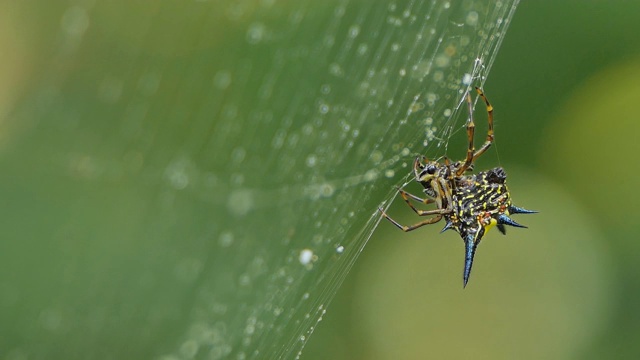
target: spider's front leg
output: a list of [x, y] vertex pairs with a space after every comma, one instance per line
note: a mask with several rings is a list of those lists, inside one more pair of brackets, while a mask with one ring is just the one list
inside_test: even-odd
[[488, 100], [480, 88], [476, 87], [476, 90], [478, 94], [483, 100], [485, 103], [488, 115], [488, 132], [487, 137], [485, 142], [480, 149], [479, 149], [474, 153], [472, 161], [474, 161], [486, 151], [492, 144], [494, 140], [493, 115], [493, 107]]
[[473, 107], [470, 94], [467, 91], [466, 96], [466, 100], [468, 105], [469, 113], [469, 118], [467, 122], [466, 128], [468, 140], [468, 145], [467, 154], [464, 163], [458, 168], [456, 172], [456, 176], [461, 176], [473, 162], [475, 150], [474, 146], [474, 142], [475, 124], [473, 120]]
[[467, 101], [469, 109], [469, 119], [467, 122], [467, 128], [468, 146], [466, 158], [462, 166], [457, 170], [456, 175], [461, 176], [472, 164], [480, 156], [491, 146], [494, 140], [493, 111], [493, 107], [488, 100], [480, 88], [476, 87], [477, 94], [484, 100], [487, 109], [488, 123], [488, 131], [485, 143], [476, 152], [474, 145], [475, 124], [473, 120], [473, 107], [470, 94], [467, 92]]
[[403, 199], [407, 204], [414, 212], [420, 216], [430, 215], [429, 211], [421, 210], [417, 209], [412, 203], [411, 205], [410, 199], [423, 204], [427, 205], [435, 202], [435, 199], [426, 198], [424, 199], [410, 193], [402, 189], [398, 189], [399, 192]]
[[436, 215], [432, 218], [427, 219], [415, 224], [410, 226], [406, 226], [402, 225], [392, 218], [386, 214], [382, 208], [378, 208], [384, 218], [388, 220], [397, 227], [403, 231], [406, 232], [414, 230], [423, 226], [435, 223], [441, 220], [444, 215], [443, 211], [446, 212], [446, 209], [440, 210], [433, 210]]

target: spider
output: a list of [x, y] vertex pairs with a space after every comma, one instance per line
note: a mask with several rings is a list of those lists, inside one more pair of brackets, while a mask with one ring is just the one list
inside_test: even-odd
[[[442, 161], [430, 161], [420, 156], [416, 158], [413, 165], [415, 180], [423, 186], [426, 199], [399, 189], [399, 193], [411, 209], [420, 216], [433, 216], [410, 226], [403, 226], [386, 214], [383, 209], [379, 208], [381, 215], [404, 232], [412, 231], [425, 225], [437, 223], [443, 218], [447, 221], [441, 232], [452, 229], [459, 233], [465, 244], [465, 259], [463, 271], [463, 288], [467, 285], [477, 247], [484, 236], [495, 225], [502, 234], [506, 234], [505, 225], [526, 228], [509, 217], [513, 214], [526, 214], [538, 212], [518, 207], [512, 204], [506, 184], [506, 174], [503, 168], [499, 167], [473, 174], [464, 175], [472, 171], [474, 163], [494, 142], [493, 117], [493, 108], [481, 89], [476, 87], [477, 94], [485, 102], [488, 115], [488, 134], [485, 142], [477, 151], [474, 146], [474, 137], [475, 125], [473, 121], [473, 107], [470, 95], [467, 91], [466, 100], [469, 107], [469, 118], [466, 124], [468, 143], [466, 159], [451, 163], [446, 156]], [[436, 204], [436, 210], [419, 210], [412, 204], [411, 200], [424, 204]]]

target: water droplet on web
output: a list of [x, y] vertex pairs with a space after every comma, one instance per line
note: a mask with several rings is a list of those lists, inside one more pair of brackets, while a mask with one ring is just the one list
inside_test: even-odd
[[221, 233], [218, 239], [218, 244], [222, 247], [228, 247], [232, 245], [234, 241], [234, 236], [232, 232], [230, 231], [226, 231]]
[[221, 70], [216, 73], [213, 79], [213, 83], [216, 88], [223, 90], [227, 88], [228, 88], [232, 81], [231, 73], [227, 71], [223, 70]]
[[199, 349], [199, 345], [198, 344], [195, 340], [189, 339], [182, 344], [179, 351], [181, 355], [182, 355], [186, 358], [193, 358], [197, 353]]
[[335, 37], [331, 35], [326, 35], [323, 39], [323, 45], [327, 48], [331, 48], [335, 43]]
[[441, 67], [446, 67], [448, 64], [449, 66], [450, 60], [451, 58], [445, 54], [440, 54], [438, 55], [437, 55], [434, 62], [436, 66]]
[[310, 264], [317, 259], [312, 250], [308, 249], [304, 249], [300, 251], [299, 258], [299, 262], [303, 265], [308, 266], [312, 265]]
[[228, 198], [227, 205], [228, 209], [234, 214], [240, 216], [246, 215], [254, 206], [254, 199], [253, 192], [249, 190], [241, 189], [232, 191]]
[[250, 25], [247, 31], [246, 35], [246, 39], [248, 43], [252, 44], [256, 44], [260, 42], [265, 38], [266, 28], [264, 24], [257, 22]]
[[471, 74], [467, 73], [466, 73], [463, 75], [462, 82], [464, 85], [470, 85], [472, 81], [472, 77]]
[[90, 20], [87, 10], [82, 7], [78, 6], [70, 6], [64, 13], [61, 20], [61, 27], [64, 32], [71, 36], [77, 37], [83, 35], [89, 26]]
[[319, 111], [321, 114], [325, 114], [329, 112], [330, 108], [328, 104], [323, 103], [319, 105]]
[[375, 180], [378, 176], [378, 171], [374, 169], [371, 169], [366, 172], [364, 176], [364, 180], [368, 182]]
[[360, 32], [360, 28], [358, 25], [354, 25], [349, 28], [348, 35], [349, 37], [353, 38], [357, 37]]
[[425, 96], [427, 103], [430, 107], [434, 106], [434, 105], [437, 100], [437, 95], [434, 93], [427, 93]]
[[242, 274], [239, 278], [239, 284], [242, 286], [250, 286], [251, 284], [251, 278], [250, 276], [246, 274]]
[[313, 167], [315, 166], [317, 162], [317, 157], [315, 156], [317, 155], [311, 154], [307, 156], [306, 161], [306, 165], [309, 167]]
[[325, 95], [329, 94], [331, 91], [331, 86], [327, 84], [323, 84], [320, 89], [321, 93]]
[[377, 164], [381, 162], [383, 158], [383, 156], [382, 152], [378, 150], [374, 150], [371, 154], [370, 157], [371, 161], [375, 164]]
[[344, 72], [342, 68], [339, 64], [335, 63], [332, 63], [329, 67], [329, 73], [334, 76], [338, 77], [342, 77], [344, 74]]
[[333, 195], [335, 190], [334, 186], [328, 183], [327, 183], [320, 185], [320, 192], [321, 196], [326, 197], [324, 198], [329, 197]]
[[239, 164], [243, 161], [246, 155], [246, 151], [244, 148], [240, 147], [236, 147], [232, 152], [231, 157], [231, 159], [234, 163]]
[[366, 54], [368, 50], [368, 45], [363, 43], [363, 44], [358, 45], [357, 51], [356, 49], [357, 54], [361, 56]]
[[271, 144], [273, 148], [278, 149], [282, 147], [286, 136], [286, 132], [282, 130], [278, 130], [274, 136], [272, 140]]
[[182, 169], [178, 170], [177, 168], [176, 170], [172, 171], [167, 175], [169, 180], [169, 183], [177, 190], [181, 190], [185, 188], [189, 185], [189, 175]]

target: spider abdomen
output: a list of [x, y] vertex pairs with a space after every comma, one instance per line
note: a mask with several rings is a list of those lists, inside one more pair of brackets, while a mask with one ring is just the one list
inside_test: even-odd
[[465, 225], [475, 223], [482, 226], [484, 222], [489, 222], [488, 217], [495, 218], [501, 214], [505, 213], [510, 204], [510, 198], [508, 189], [506, 185], [506, 172], [501, 168], [496, 168], [473, 175], [467, 175], [460, 178], [456, 182], [452, 198], [454, 199], [452, 212], [460, 223]]

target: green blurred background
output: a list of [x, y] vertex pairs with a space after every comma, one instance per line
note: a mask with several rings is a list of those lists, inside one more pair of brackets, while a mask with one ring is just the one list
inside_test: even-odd
[[[496, 145], [477, 165], [478, 169], [499, 165], [506, 168], [515, 204], [541, 213], [516, 218], [530, 229], [510, 229], [507, 237], [492, 231], [480, 247], [469, 286], [461, 289], [462, 245], [454, 232], [438, 235], [439, 226], [403, 235], [387, 223], [380, 224], [306, 346], [302, 359], [603, 359], [634, 359], [640, 357], [640, 273], [637, 269], [640, 233], [638, 149], [640, 82], [640, 1], [525, 1], [520, 4], [486, 82], [485, 92], [495, 106]], [[178, 240], [190, 232], [207, 234], [207, 204], [185, 201], [151, 181], [123, 188], [118, 183], [132, 174], [144, 178], [168, 176], [147, 170], [160, 163], [173, 144], [185, 138], [180, 124], [168, 122], [135, 139], [167, 145], [146, 153], [143, 167], [140, 153], [127, 150], [139, 128], [112, 128], [108, 123], [82, 124], [88, 79], [74, 77], [87, 63], [126, 64], [133, 60], [111, 49], [125, 49], [144, 58], [144, 47], [163, 49], [152, 42], [169, 39], [171, 51], [155, 53], [142, 63], [164, 74], [163, 80], [180, 84], [191, 92], [154, 95], [155, 113], [185, 114], [203, 89], [188, 85], [199, 78], [197, 73], [184, 80], [178, 68], [163, 68], [166, 56], [191, 65], [181, 40], [172, 38], [171, 27], [154, 29], [160, 36], [114, 45], [107, 43], [83, 45], [54, 37], [67, 2], [47, 2], [47, 6], [4, 1], [0, 6], [0, 40], [3, 64], [0, 74], [0, 148], [2, 155], [5, 240], [0, 241], [0, 307], [0, 359], [117, 357], [144, 358], [169, 353], [181, 335], [182, 316], [193, 307], [179, 295], [196, 291], [207, 280], [194, 275], [210, 265], [205, 262], [181, 262], [175, 270], [162, 267], [176, 253], [207, 253], [209, 237], [203, 236], [183, 249], [168, 241], [150, 242], [169, 231]], [[101, 11], [91, 15], [104, 20], [130, 6], [131, 13], [143, 14], [198, 34], [199, 28], [159, 4], [101, 2]], [[69, 92], [61, 96], [76, 107], [77, 117], [67, 115], [53, 127], [35, 110], [17, 110], [26, 97], [54, 116], [69, 103], [48, 103], [60, 87]], [[103, 107], [89, 109], [107, 116], [123, 85], [100, 74], [102, 85], [98, 94]], [[105, 38], [117, 41], [149, 25], [133, 19]], [[71, 12], [61, 21], [71, 34], [84, 26], [84, 15]], [[390, 211], [405, 224], [415, 222], [414, 214], [396, 200]], [[464, 136], [458, 131], [449, 143], [450, 157], [463, 156]], [[72, 297], [76, 305], [65, 313], [47, 310], [50, 302], [66, 303]], [[169, 294], [143, 314], [136, 312], [148, 304], [150, 294]], [[74, 151], [84, 145], [93, 147], [99, 164]], [[141, 263], [133, 282], [124, 264]], [[152, 76], [139, 85], [153, 95], [155, 81]], [[373, 194], [372, 199], [384, 199], [392, 183]], [[69, 256], [73, 263], [58, 260], [80, 248], [85, 257]], [[78, 337], [77, 328], [87, 329], [67, 349], [64, 345], [69, 336]], [[87, 233], [97, 240], [90, 246], [80, 241]], [[133, 108], [124, 113], [132, 117], [149, 109]], [[118, 235], [113, 235], [109, 222], [120, 224]], [[84, 328], [64, 322], [81, 318]], [[186, 359], [191, 351], [183, 345], [179, 353]], [[75, 62], [64, 61], [69, 53], [75, 54]], [[153, 230], [139, 228], [139, 224], [153, 224]], [[121, 304], [121, 293], [133, 293]], [[191, 172], [189, 163], [176, 165]], [[170, 178], [176, 188], [181, 179]], [[150, 247], [155, 253], [141, 257]], [[146, 241], [130, 243], [137, 236]], [[58, 87], [39, 87], [44, 82]], [[132, 68], [136, 76], [145, 71]]]
[[[510, 189], [517, 205], [542, 211], [539, 215], [521, 216], [516, 220], [529, 226], [529, 230], [511, 229], [506, 237], [491, 232], [479, 250], [469, 286], [464, 291], [456, 286], [460, 283], [463, 254], [462, 245], [454, 233], [438, 234], [439, 228], [405, 234], [382, 222], [307, 349], [307, 358], [416, 359], [436, 358], [449, 359], [634, 359], [640, 357], [640, 312], [636, 306], [640, 301], [640, 271], [637, 266], [640, 253], [639, 169], [636, 155], [640, 149], [638, 107], [640, 100], [640, 3], [623, 1], [525, 1], [520, 4], [484, 89], [495, 107], [497, 152], [482, 158], [480, 168], [494, 165], [497, 157], [510, 176]], [[400, 203], [392, 212], [405, 224], [416, 222], [415, 216]], [[460, 141], [448, 149], [463, 149], [464, 136]]]

